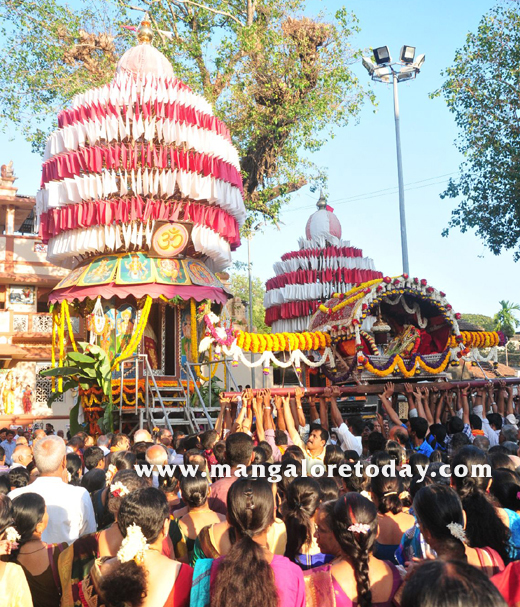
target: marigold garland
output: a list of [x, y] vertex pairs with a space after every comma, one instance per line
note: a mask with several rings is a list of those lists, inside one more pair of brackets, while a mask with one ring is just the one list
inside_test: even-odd
[[324, 313], [330, 315], [355, 302], [364, 297], [366, 294], [365, 290], [370, 288], [375, 285], [381, 283], [383, 279], [377, 279], [359, 284], [346, 293], [337, 293], [333, 294], [333, 298], [338, 298], [342, 300], [339, 304], [331, 308], [327, 308], [324, 304], [319, 305], [319, 310]]
[[[464, 345], [469, 348], [486, 348], [498, 346], [500, 343], [500, 337], [497, 332], [477, 331], [461, 331], [460, 336]], [[449, 347], [456, 347], [458, 344], [457, 336], [452, 335], [448, 342]]]
[[[191, 325], [191, 346], [193, 362], [198, 363], [198, 354], [197, 331], [197, 312], [195, 300], [191, 297], [190, 303]], [[200, 380], [205, 382], [213, 378], [217, 370], [218, 364], [215, 364], [212, 370], [210, 366], [210, 376], [208, 377], [203, 376], [201, 370], [201, 365], [194, 366], [195, 372]], [[211, 347], [210, 349], [210, 361], [211, 359]]]
[[368, 356], [362, 354], [358, 357], [358, 361], [367, 371], [376, 376], [382, 378], [387, 377], [395, 372], [396, 367], [405, 378], [412, 378], [416, 373], [418, 367], [431, 374], [438, 374], [444, 371], [449, 362], [451, 353], [449, 349], [443, 353], [443, 357], [438, 366], [434, 367], [430, 366], [421, 355], [415, 355], [411, 360], [411, 366], [407, 366], [404, 359], [400, 355], [396, 354], [389, 359], [383, 368], [378, 368], [372, 364]]
[[64, 313], [68, 332], [70, 341], [73, 348], [74, 352], [78, 352], [75, 341], [72, 328], [69, 306], [67, 300], [63, 300], [61, 305], [62, 313]]
[[238, 331], [236, 343], [237, 347], [245, 352], [260, 353], [267, 351], [273, 352], [292, 351], [299, 350], [303, 351], [318, 350], [322, 350], [331, 345], [331, 339], [329, 334], [321, 332], [285, 333], [264, 334], [258, 333], [250, 333], [243, 331]]
[[153, 301], [151, 296], [147, 295], [145, 303], [142, 309], [138, 325], [133, 334], [127, 346], [112, 363], [112, 370], [118, 368], [120, 362], [131, 355], [135, 350], [140, 342], [147, 324], [152, 302]]

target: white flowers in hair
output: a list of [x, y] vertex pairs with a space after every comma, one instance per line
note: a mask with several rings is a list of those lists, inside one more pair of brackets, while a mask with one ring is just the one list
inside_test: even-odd
[[6, 540], [10, 542], [17, 542], [20, 538], [21, 536], [13, 526], [9, 526], [5, 531], [6, 536]]
[[130, 492], [126, 486], [124, 485], [119, 481], [114, 484], [110, 484], [110, 492], [113, 496], [118, 497], [123, 497], [129, 494]]
[[464, 529], [462, 525], [458, 523], [453, 522], [446, 525], [449, 530], [452, 536], [464, 543], [466, 542], [466, 534]]
[[370, 530], [371, 529], [370, 525], [366, 524], [359, 523], [355, 523], [348, 528], [348, 531], [350, 531], [354, 533], [358, 533], [367, 534]]
[[72, 478], [71, 473], [68, 471], [67, 472], [67, 476], [68, 482], [70, 485]]
[[110, 485], [112, 479], [115, 475], [117, 473], [117, 469], [115, 465], [114, 464], [110, 464], [107, 470], [106, 475], [106, 486]]
[[132, 560], [136, 561], [138, 564], [142, 564], [144, 560], [144, 554], [149, 548], [145, 537], [142, 532], [141, 528], [137, 524], [133, 524], [127, 528], [127, 534], [122, 543], [117, 555], [118, 560], [122, 563], [128, 562]]

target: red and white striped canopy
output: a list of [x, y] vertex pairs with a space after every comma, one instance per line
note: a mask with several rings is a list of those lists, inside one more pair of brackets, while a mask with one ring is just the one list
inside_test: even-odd
[[328, 300], [334, 292], [347, 292], [356, 284], [383, 277], [381, 273], [375, 270], [373, 260], [364, 256], [361, 250], [351, 246], [349, 242], [341, 240], [342, 231], [340, 222], [330, 207], [326, 206], [325, 200], [321, 197], [318, 203], [318, 210], [309, 218], [306, 228], [306, 237], [299, 240], [299, 250], [284, 254], [279, 262], [274, 265], [275, 276], [267, 281], [264, 305], [266, 309], [265, 322], [276, 332], [295, 332], [307, 330], [309, 322], [321, 303]]
[[165, 56], [145, 41], [126, 52], [119, 61], [114, 78], [108, 85], [75, 96], [71, 107], [58, 114], [58, 127], [48, 139], [42, 170], [41, 188], [35, 197], [41, 237], [48, 245], [48, 260], [61, 265], [71, 265], [90, 256], [109, 253], [149, 250], [156, 221], [188, 221], [194, 223], [189, 241], [212, 270], [219, 271], [230, 265], [232, 252], [240, 245], [239, 229], [245, 219], [239, 159], [227, 128], [214, 114], [208, 102], [175, 77], [172, 66]]

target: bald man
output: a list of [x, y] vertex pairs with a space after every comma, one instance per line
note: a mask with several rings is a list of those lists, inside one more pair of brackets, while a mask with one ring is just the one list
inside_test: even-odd
[[164, 466], [168, 464], [168, 454], [166, 448], [161, 444], [157, 444], [152, 446], [147, 449], [145, 455], [145, 459], [147, 463], [154, 466], [152, 474], [152, 484], [154, 487], [158, 487], [158, 480], [159, 474], [156, 466]]
[[44, 439], [47, 435], [44, 429], [38, 429], [34, 431], [33, 438], [33, 445], [40, 440]]
[[12, 463], [11, 469], [18, 467], [22, 467], [27, 468], [33, 460], [32, 449], [28, 445], [20, 444], [15, 447], [12, 457]]
[[134, 434], [133, 438], [134, 444], [140, 442], [152, 442], [152, 438], [148, 430], [144, 429], [138, 429]]

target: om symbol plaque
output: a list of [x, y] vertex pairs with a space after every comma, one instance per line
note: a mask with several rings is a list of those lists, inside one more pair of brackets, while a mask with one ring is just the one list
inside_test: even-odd
[[189, 237], [188, 231], [184, 225], [177, 223], [167, 223], [158, 228], [153, 237], [152, 242], [152, 249], [161, 257], [169, 258], [174, 257], [182, 252], [188, 243]]

